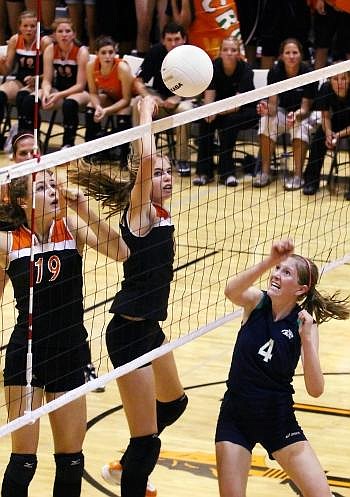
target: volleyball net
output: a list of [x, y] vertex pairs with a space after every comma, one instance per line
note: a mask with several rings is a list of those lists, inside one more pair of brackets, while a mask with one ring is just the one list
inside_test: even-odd
[[[185, 124], [190, 129], [189, 147], [191, 151], [192, 176], [181, 177], [174, 173], [172, 198], [168, 206], [175, 226], [176, 252], [167, 319], [163, 324], [163, 329], [170, 342], [114, 370], [108, 357], [104, 339], [106, 328], [112, 316], [109, 311], [113, 298], [120, 287], [123, 277], [122, 264], [100, 253], [92, 247], [85, 248], [83, 256], [84, 282], [84, 320], [91, 352], [91, 360], [99, 373], [99, 377], [8, 423], [5, 400], [2, 394], [0, 409], [0, 436], [5, 435], [81, 396], [240, 316], [240, 310], [224, 299], [224, 288], [228, 278], [257, 262], [269, 252], [273, 240], [288, 237], [294, 240], [296, 252], [314, 259], [323, 274], [349, 262], [350, 258], [349, 203], [341, 191], [342, 178], [350, 178], [349, 151], [338, 146], [333, 152], [326, 155], [323, 172], [328, 171], [337, 160], [334, 175], [336, 187], [329, 188], [328, 173], [324, 176], [317, 195], [305, 196], [301, 190], [285, 191], [285, 178], [293, 174], [295, 165], [289, 141], [277, 142], [271, 172], [273, 181], [265, 188], [254, 188], [254, 181], [259, 171], [259, 150], [256, 124], [239, 136], [232, 156], [237, 163], [236, 172], [239, 183], [234, 189], [216, 181], [201, 187], [193, 185], [198, 145], [198, 123], [202, 119], [264, 99], [350, 70], [350, 60], [278, 83], [178, 114], [67, 149], [19, 164], [12, 164], [0, 170], [0, 184], [7, 183], [16, 178], [46, 169], [58, 172], [61, 181], [69, 183], [70, 172], [75, 172], [79, 183], [79, 171], [100, 173], [112, 178], [128, 179], [129, 173], [120, 167], [117, 160], [106, 159], [109, 150], [126, 143], [131, 143], [150, 132], [156, 134], [158, 153], [171, 154], [168, 137], [172, 129]], [[7, 284], [1, 302], [2, 320], [1, 365], [3, 369], [7, 347], [17, 316], [11, 285]], [[102, 202], [89, 199], [86, 201], [102, 221], [110, 214]], [[118, 229], [120, 215], [114, 215], [107, 220], [114, 229]], [[220, 147], [214, 142], [214, 171], [219, 161]], [[33, 366], [37, 359], [33, 353]], [[35, 342], [35, 325], [32, 336]], [[319, 119], [314, 126], [321, 125]]]

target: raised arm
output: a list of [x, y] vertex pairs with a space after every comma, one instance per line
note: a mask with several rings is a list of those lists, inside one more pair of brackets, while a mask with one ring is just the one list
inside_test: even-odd
[[117, 261], [124, 261], [128, 256], [128, 249], [122, 238], [117, 231], [110, 227], [110, 223], [105, 221], [95, 212], [91, 206], [91, 201], [78, 189], [70, 189], [60, 185], [60, 192], [64, 197], [69, 207], [76, 212], [77, 216], [68, 216], [67, 220], [69, 227], [76, 235], [80, 252], [82, 252], [85, 244], [102, 254]]
[[249, 315], [259, 302], [262, 296], [262, 291], [252, 285], [266, 272], [293, 253], [294, 245], [290, 239], [278, 241], [273, 243], [270, 254], [260, 262], [252, 267], [238, 274], [230, 279], [227, 284], [225, 290], [225, 296], [235, 304], [244, 308], [244, 320], [246, 320]]
[[[136, 232], [141, 236], [145, 234], [149, 231], [155, 217], [156, 216], [155, 209], [151, 202], [152, 184], [154, 165], [156, 157], [156, 149], [154, 137], [152, 133], [147, 133], [142, 138], [139, 145], [140, 155], [140, 165], [138, 169], [134, 186], [131, 192], [129, 212], [129, 224], [132, 231]], [[150, 95], [140, 99], [139, 105], [140, 119], [140, 125], [147, 124], [152, 122], [152, 117], [156, 108], [154, 100]]]

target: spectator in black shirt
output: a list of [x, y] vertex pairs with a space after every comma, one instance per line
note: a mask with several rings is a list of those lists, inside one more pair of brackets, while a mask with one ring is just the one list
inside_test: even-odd
[[[317, 113], [311, 113], [311, 108], [316, 91], [316, 84], [312, 84], [296, 87], [291, 90], [272, 96], [258, 104], [258, 112], [261, 116], [259, 128], [260, 146], [262, 165], [262, 171], [255, 179], [254, 186], [260, 188], [270, 184], [270, 160], [279, 134], [291, 132], [294, 158], [293, 175], [286, 180], [284, 186], [286, 190], [295, 190], [303, 187], [302, 170], [309, 143], [310, 132], [317, 118]], [[307, 73], [311, 70], [302, 60], [302, 46], [296, 39], [288, 38], [282, 44], [280, 50], [280, 59], [268, 72], [268, 85]]]
[[[339, 140], [346, 137], [350, 137], [350, 73], [346, 72], [332, 76], [321, 86], [317, 100], [317, 108], [322, 111], [322, 125], [317, 128], [312, 140], [308, 162], [304, 175], [305, 185], [302, 192], [306, 195], [313, 195], [318, 191], [320, 184], [320, 175], [324, 160], [327, 150], [334, 150], [337, 146]], [[350, 192], [347, 192], [345, 198], [350, 201]]]
[[[161, 68], [163, 60], [169, 51], [176, 47], [186, 43], [186, 34], [182, 26], [173, 22], [168, 22], [163, 30], [161, 43], [155, 44], [146, 55], [139, 71], [135, 86], [137, 93], [143, 96], [150, 94], [154, 97], [158, 110], [157, 118], [161, 118], [193, 108], [192, 99], [185, 99], [173, 94], [165, 85], [161, 76]], [[190, 166], [189, 162], [190, 158], [188, 146], [188, 127], [185, 125], [176, 128], [176, 148], [175, 153], [177, 161], [177, 168], [181, 176], [186, 176], [190, 175]], [[135, 126], [139, 124], [138, 98], [136, 98], [133, 107], [133, 122]], [[153, 78], [152, 86], [145, 87], [145, 84], [150, 82]]]
[[[256, 105], [254, 103], [228, 110], [216, 115], [211, 115], [200, 121], [200, 133], [198, 145], [198, 158], [196, 176], [193, 181], [194, 185], [201, 186], [213, 181], [213, 149], [214, 131], [218, 130], [220, 144], [218, 168], [219, 182], [228, 186], [237, 186], [238, 182], [235, 176], [235, 167], [233, 159], [233, 151], [238, 133], [242, 129], [252, 128], [257, 122]], [[227, 37], [222, 43], [220, 51], [220, 57], [213, 62], [214, 68], [213, 80], [204, 94], [204, 104], [227, 98], [254, 89], [253, 76], [253, 71], [247, 63], [240, 59], [239, 41], [233, 37]]]

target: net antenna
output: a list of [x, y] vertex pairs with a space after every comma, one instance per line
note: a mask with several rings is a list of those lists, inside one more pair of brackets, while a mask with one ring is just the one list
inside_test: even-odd
[[[34, 288], [34, 270], [35, 266], [34, 257], [35, 233], [35, 210], [36, 206], [35, 202], [36, 180], [36, 170], [32, 174], [32, 200], [30, 228], [31, 236], [31, 241], [29, 267], [29, 286], [28, 320], [27, 343], [26, 368], [25, 405], [26, 403], [25, 414], [30, 413], [32, 409], [32, 399], [33, 395], [32, 382], [33, 373], [32, 369], [33, 359], [32, 351], [33, 329], [33, 310]], [[40, 162], [39, 137], [38, 122], [39, 124], [39, 95], [40, 73], [40, 51], [41, 9], [41, 0], [37, 0], [36, 5], [37, 14], [36, 37], [35, 72], [35, 94], [34, 117], [34, 146], [33, 157], [36, 158], [38, 163]]]

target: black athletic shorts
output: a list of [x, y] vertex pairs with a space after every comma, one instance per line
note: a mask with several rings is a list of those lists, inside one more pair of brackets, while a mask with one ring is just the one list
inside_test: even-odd
[[322, 15], [317, 13], [314, 14], [314, 44], [315, 48], [332, 48], [334, 41], [334, 48], [345, 53], [350, 53], [350, 14], [343, 12], [337, 11], [325, 3], [326, 15]]
[[272, 453], [296, 442], [307, 440], [295, 417], [292, 402], [283, 400], [279, 401], [274, 401], [269, 404], [262, 405], [254, 399], [251, 401], [251, 405], [246, 404], [242, 398], [236, 400], [232, 398], [226, 392], [220, 411], [216, 431], [215, 442], [228, 441], [245, 447], [250, 453], [258, 442], [265, 448], [268, 453], [270, 458], [273, 459]]
[[107, 349], [114, 368], [121, 366], [162, 345], [165, 339], [165, 335], [157, 321], [147, 319], [138, 321], [127, 319], [116, 313], [108, 325], [106, 332], [106, 339]]
[[[84, 368], [89, 363], [89, 347], [87, 341], [70, 349], [40, 348], [33, 344], [32, 354], [33, 374], [33, 378], [31, 384], [34, 387], [45, 388], [46, 391], [52, 393], [69, 391], [85, 383]], [[6, 353], [4, 376], [4, 386], [26, 385], [26, 365], [27, 347], [10, 341]]]

